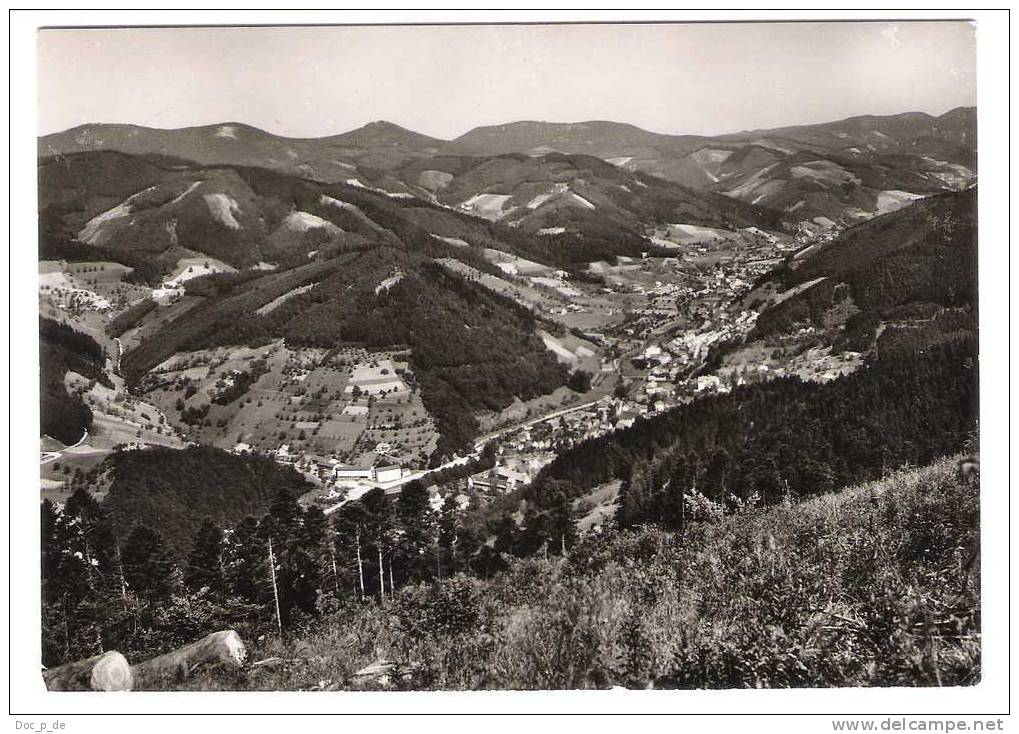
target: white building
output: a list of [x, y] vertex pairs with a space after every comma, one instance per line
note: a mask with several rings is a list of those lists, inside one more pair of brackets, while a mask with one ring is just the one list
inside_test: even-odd
[[342, 464], [336, 464], [333, 468], [333, 479], [371, 479], [373, 474], [373, 468]]
[[383, 484], [401, 479], [403, 475], [403, 469], [398, 465], [391, 465], [382, 467], [373, 467], [373, 479], [378, 483]]

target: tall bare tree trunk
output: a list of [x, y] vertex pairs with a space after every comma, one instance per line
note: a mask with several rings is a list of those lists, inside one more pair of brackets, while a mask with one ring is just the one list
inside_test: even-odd
[[95, 587], [93, 576], [93, 567], [90, 547], [86, 539], [84, 550], [84, 558], [86, 569], [87, 582], [90, 589], [94, 591]]
[[330, 556], [332, 572], [334, 583], [334, 588], [337, 596], [339, 596], [340, 592], [337, 569], [336, 565], [335, 550], [332, 543], [330, 543]]
[[68, 656], [70, 647], [69, 642], [69, 632], [67, 612], [67, 592], [65, 592], [62, 599], [63, 625], [65, 647], [64, 645], [64, 658]]
[[680, 506], [679, 510], [680, 514], [679, 523], [680, 531], [681, 535], [685, 534], [686, 526], [685, 490], [680, 486], [680, 493], [679, 502]]
[[361, 600], [363, 601], [365, 597], [365, 589], [363, 565], [363, 561], [361, 551], [361, 546], [360, 542], [361, 532], [360, 526], [358, 526], [356, 534], [356, 550], [358, 570], [359, 575], [360, 591]]
[[275, 568], [275, 559], [273, 551], [272, 540], [270, 536], [268, 547], [269, 559], [274, 597], [275, 607], [280, 637], [282, 637], [283, 633], [279, 599], [277, 582]]
[[115, 547], [117, 567], [117, 572], [119, 577], [122, 599], [124, 602], [124, 608], [126, 613], [128, 611], [126, 587], [120, 544], [119, 545], [119, 538], [116, 542]]
[[385, 603], [385, 571], [383, 563], [381, 536], [378, 540], [378, 549], [379, 572], [380, 598], [381, 602]]
[[393, 574], [392, 557], [391, 553], [389, 568], [389, 572], [390, 594], [394, 593], [395, 587]]

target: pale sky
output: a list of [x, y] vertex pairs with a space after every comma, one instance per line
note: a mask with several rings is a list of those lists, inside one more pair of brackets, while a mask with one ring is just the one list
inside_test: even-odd
[[966, 22], [816, 23], [622, 25], [107, 29], [39, 31], [39, 125], [41, 135], [89, 122], [128, 123], [168, 129], [236, 120], [285, 136], [310, 137], [337, 134], [383, 118], [424, 134], [450, 139], [474, 127], [526, 119], [561, 122], [614, 119], [660, 133], [713, 135], [747, 129], [830, 121], [860, 114], [894, 114], [913, 110], [939, 114], [958, 106], [976, 105], [975, 26]]

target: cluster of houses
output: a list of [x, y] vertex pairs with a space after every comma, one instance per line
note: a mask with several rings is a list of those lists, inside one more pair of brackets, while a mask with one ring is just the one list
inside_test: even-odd
[[620, 398], [606, 397], [595, 403], [521, 427], [500, 437], [496, 462], [493, 468], [478, 473], [468, 478], [468, 487], [478, 493], [505, 493], [532, 481], [541, 468], [553, 460], [557, 453], [583, 441], [600, 436], [615, 430], [630, 427], [639, 416], [651, 414], [653, 408]]
[[664, 409], [659, 403], [663, 402], [667, 405], [675, 399], [681, 399], [708, 394], [729, 392], [734, 382], [715, 375], [700, 375], [687, 379], [686, 375], [708, 358], [713, 347], [746, 335], [753, 327], [758, 316], [756, 312], [743, 311], [734, 319], [719, 318], [717, 322], [705, 322], [697, 331], [687, 331], [661, 343], [648, 347], [640, 357], [640, 364], [649, 370], [643, 388], [644, 402], [653, 403], [656, 411]]
[[73, 287], [65, 288], [42, 283], [40, 287], [40, 294], [50, 299], [54, 306], [73, 315], [79, 315], [88, 311], [108, 311], [112, 306], [108, 299], [90, 290]]
[[468, 489], [481, 493], [494, 494], [505, 494], [530, 482], [533, 477], [531, 473], [518, 470], [506, 465], [497, 464], [493, 468], [468, 477], [467, 484]]
[[335, 458], [297, 451], [287, 444], [283, 444], [274, 453], [274, 457], [278, 462], [292, 466], [306, 475], [315, 477], [325, 484], [354, 485], [370, 485], [388, 489], [399, 485], [412, 476], [413, 472], [397, 464], [380, 462], [373, 462], [356, 465], [346, 464]]

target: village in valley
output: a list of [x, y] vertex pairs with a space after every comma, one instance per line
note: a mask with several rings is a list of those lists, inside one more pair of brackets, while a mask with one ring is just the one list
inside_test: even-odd
[[[867, 211], [834, 221], [826, 217], [773, 223], [770, 230], [718, 217], [716, 225], [644, 223], [641, 236], [648, 249], [574, 263], [570, 270], [462, 236], [430, 232], [431, 242], [445, 253], [429, 259], [434, 266], [533, 315], [533, 334], [569, 375], [568, 383], [526, 400], [516, 397], [500, 410], [473, 410], [478, 430], [453, 453], [438, 450], [443, 432], [414, 371], [412, 349], [379, 335], [386, 348], [345, 341], [326, 349], [275, 337], [161, 354], [129, 390], [119, 375], [122, 356], [136, 354], [171, 325], [184, 324], [202, 308], [204, 289], [218, 277], [263, 283], [276, 297], [261, 300], [254, 313], [265, 320], [324, 286], [295, 279], [293, 273], [325, 271], [334, 253], [315, 243], [341, 231], [318, 215], [291, 211], [278, 230], [311, 240], [295, 263], [255, 262], [242, 269], [216, 258], [174, 246], [161, 260], [162, 279], [154, 285], [121, 263], [41, 260], [40, 308], [45, 317], [85, 330], [103, 349], [114, 383], [105, 386], [69, 371], [63, 381], [93, 412], [98, 430], [43, 467], [45, 495], [59, 501], [68, 493], [70, 478], [97, 465], [109, 453], [126, 447], [208, 445], [237, 454], [258, 454], [300, 471], [314, 486], [300, 500], [330, 513], [376, 488], [395, 495], [410, 481], [424, 480], [437, 507], [450, 492], [465, 502], [506, 493], [530, 483], [557, 454], [580, 442], [632, 426], [637, 421], [701, 398], [785, 375], [825, 383], [862, 367], [863, 352], [833, 345], [833, 337], [856, 311], [845, 285], [819, 278], [786, 289], [773, 275], [829, 243]], [[452, 206], [428, 191], [430, 206], [469, 217], [475, 224], [499, 222], [555, 249], [577, 234], [567, 226], [528, 222], [546, 208], [591, 213], [599, 210], [579, 178], [572, 183], [525, 184], [519, 195], [480, 193]], [[812, 288], [831, 289], [834, 300], [823, 321], [771, 336], [759, 326], [760, 315]], [[237, 201], [226, 193], [210, 193], [203, 199], [222, 226], [236, 230]], [[318, 204], [351, 215], [353, 223], [377, 234], [380, 226], [355, 204], [322, 195]], [[407, 272], [395, 263], [368, 283], [377, 297], [399, 287]], [[116, 208], [89, 221], [79, 237], [95, 245], [115, 218]], [[354, 180], [346, 184], [398, 203], [414, 197]], [[205, 183], [192, 182], [170, 204], [194, 194]], [[426, 170], [419, 181], [446, 180], [452, 176]], [[917, 197], [905, 194], [884, 207], [903, 205]], [[167, 225], [172, 246], [179, 244], [177, 227]], [[432, 212], [423, 221], [444, 222]]]
[[[752, 330], [763, 303], [746, 303], [756, 281], [794, 251], [834, 236], [833, 229], [801, 230], [797, 236], [775, 235], [755, 228], [733, 231], [674, 224], [651, 238], [659, 250], [640, 256], [591, 263], [584, 278], [495, 250], [483, 251], [502, 275], [481, 272], [455, 259], [441, 260], [440, 264], [531, 310], [539, 319], [538, 335], [560, 362], [579, 377], [577, 384], [478, 418], [484, 431], [467, 454], [448, 457], [439, 465], [430, 460], [439, 435], [436, 422], [425, 407], [406, 350], [370, 350], [354, 344], [331, 350], [287, 346], [281, 339], [261, 347], [222, 347], [174, 355], [146, 374], [132, 395], [67, 375], [103, 425], [124, 424], [90, 440], [43, 471], [48, 494], [59, 499], [68, 468], [87, 469], [112, 450], [132, 446], [208, 443], [236, 453], [259, 453], [301, 471], [315, 487], [300, 500], [330, 513], [376, 487], [395, 495], [411, 480], [425, 480], [437, 509], [451, 491], [463, 505], [524, 487], [561, 451], [587, 439], [632, 426], [635, 421], [710, 394], [727, 392], [735, 386], [788, 373], [767, 354], [749, 352], [740, 364], [708, 369], [709, 359], [720, 346], [737, 344]], [[76, 263], [44, 262], [43, 311], [88, 323], [109, 352], [117, 353], [190, 307], [186, 281], [219, 270], [214, 263], [181, 262], [176, 275], [151, 292], [105, 278], [106, 265], [89, 268], [90, 279]], [[147, 299], [156, 305], [130, 329], [113, 339], [100, 327], [108, 320]], [[823, 349], [805, 359], [816, 364], [795, 373], [809, 379], [825, 379], [828, 355]], [[292, 291], [261, 309], [268, 312], [296, 293]], [[147, 418], [131, 420], [130, 405]]]

